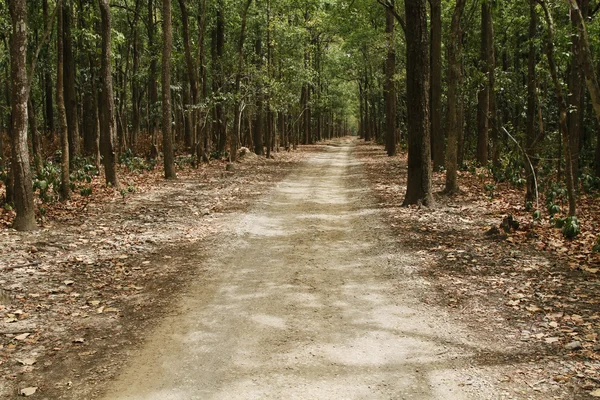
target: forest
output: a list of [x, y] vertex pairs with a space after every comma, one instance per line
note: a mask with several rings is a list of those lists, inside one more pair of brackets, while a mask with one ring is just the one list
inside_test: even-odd
[[[184, 381], [191, 385], [186, 398], [195, 398], [201, 380], [223, 398], [237, 398], [246, 391], [277, 399], [289, 390], [313, 390], [314, 398], [396, 398], [399, 392], [417, 398], [445, 398], [466, 389], [478, 398], [600, 398], [600, 203], [600, 0], [9, 0], [0, 2], [0, 395], [95, 399], [115, 384], [112, 398], [161, 398], [152, 388]], [[129, 375], [116, 379], [126, 360], [132, 362]], [[149, 354], [138, 364], [131, 355], [142, 348]]]
[[[119, 187], [119, 166], [134, 164], [152, 169], [160, 161], [166, 179], [176, 178], [175, 164], [195, 165], [222, 157], [235, 162], [240, 147], [246, 147], [261, 155], [351, 133], [385, 145], [389, 156], [406, 147], [409, 155], [409, 182], [404, 204], [432, 203], [431, 171], [445, 171], [447, 194], [458, 191], [457, 171], [483, 166], [498, 180], [526, 186], [525, 205], [535, 216], [565, 214], [561, 222], [574, 237], [578, 229], [577, 210], [578, 193], [598, 189], [600, 166], [598, 62], [596, 15], [600, 4], [590, 0], [472, 1], [396, 1], [195, 0], [161, 1], [122, 0], [106, 1], [66, 0], [12, 1], [0, 5], [1, 91], [0, 179], [5, 210], [16, 213], [12, 224], [16, 230], [34, 230], [44, 204], [67, 199], [73, 194], [90, 195], [89, 179], [102, 173], [107, 185]], [[545, 206], [540, 206], [540, 194], [548, 193]]]

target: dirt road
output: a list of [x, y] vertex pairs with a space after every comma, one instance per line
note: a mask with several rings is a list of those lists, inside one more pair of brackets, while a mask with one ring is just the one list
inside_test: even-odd
[[442, 310], [426, 306], [419, 301], [425, 291], [430, 290], [426, 282], [413, 273], [418, 267], [418, 256], [398, 248], [370, 197], [360, 166], [352, 156], [352, 142], [344, 141], [311, 158], [241, 220], [232, 221], [232, 232], [202, 265], [203, 271], [181, 299], [171, 316], [166, 317], [107, 393], [105, 399], [183, 400], [202, 399], [476, 399], [499, 397], [482, 372], [475, 367], [475, 354], [485, 348], [469, 332], [451, 321]]

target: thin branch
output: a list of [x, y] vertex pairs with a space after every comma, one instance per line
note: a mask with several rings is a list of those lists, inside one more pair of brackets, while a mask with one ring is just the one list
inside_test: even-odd
[[388, 0], [377, 0], [378, 3], [383, 6], [387, 9], [390, 10], [403, 29], [403, 30], [405, 34], [407, 29], [406, 27], [406, 23], [403, 16], [400, 15], [393, 4]]

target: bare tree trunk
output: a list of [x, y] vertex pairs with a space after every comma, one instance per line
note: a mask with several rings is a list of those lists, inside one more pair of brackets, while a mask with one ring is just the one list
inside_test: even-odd
[[[581, 59], [587, 87], [590, 94], [596, 117], [600, 124], [600, 88], [593, 63], [593, 59], [590, 48], [589, 39], [582, 11], [579, 7], [576, 0], [568, 0], [571, 11], [571, 15], [577, 25], [579, 32], [579, 38]], [[600, 162], [597, 166], [597, 175], [600, 176]], [[599, 139], [598, 153], [600, 156], [600, 141]]]
[[[534, 167], [537, 165], [536, 150], [539, 146], [538, 139], [535, 127], [536, 114], [538, 110], [537, 103], [537, 81], [535, 68], [537, 63], [536, 57], [537, 53], [535, 42], [537, 30], [537, 14], [535, 8], [536, 0], [530, 0], [530, 14], [529, 37], [528, 71], [527, 86], [527, 119], [526, 142], [526, 147], [525, 151], [529, 155]], [[533, 172], [528, 167], [527, 182], [526, 202], [532, 202], [535, 198], [536, 193], [535, 182]], [[526, 158], [526, 168], [528, 163]]]
[[111, 66], [111, 15], [108, 0], [99, 0], [101, 16], [102, 55], [101, 62], [101, 78], [102, 82], [100, 108], [100, 151], [103, 158], [103, 162], [105, 171], [106, 184], [117, 188], [119, 184], [116, 169], [116, 156], [115, 152], [116, 130], [115, 110]]
[[420, 204], [427, 206], [433, 206], [430, 130], [429, 107], [429, 49], [427, 25], [427, 12], [425, 0], [405, 1], [407, 57], [407, 97], [411, 100], [408, 105], [408, 173], [407, 190], [403, 205]]
[[244, 57], [243, 50], [246, 34], [246, 27], [248, 11], [253, 0], [247, 0], [243, 7], [239, 41], [238, 44], [238, 59], [235, 83], [235, 89], [234, 96], [235, 100], [234, 113], [234, 128], [230, 140], [230, 162], [237, 161], [238, 144], [241, 137], [242, 105], [242, 101], [240, 97], [240, 90]]
[[71, 31], [72, 21], [72, 7], [71, 0], [63, 0], [63, 7], [62, 11], [63, 15], [63, 59], [64, 81], [64, 104], [67, 122], [70, 167], [72, 168], [72, 164], [74, 160], [80, 153], [77, 106], [76, 81], [76, 69], [75, 60], [73, 54], [73, 39]]
[[385, 97], [386, 144], [387, 156], [394, 156], [396, 153], [396, 139], [395, 135], [396, 115], [396, 102], [397, 98], [394, 78], [396, 67], [396, 57], [394, 33], [395, 23], [395, 18], [390, 8], [386, 8], [386, 24], [387, 46], [387, 58], [385, 62], [385, 87], [384, 91]]
[[191, 51], [189, 28], [189, 17], [186, 2], [185, 0], [178, 0], [181, 12], [181, 18], [183, 37], [184, 51], [187, 70], [187, 77], [189, 82], [191, 102], [192, 107], [186, 104], [189, 122], [189, 144], [192, 149], [192, 154], [196, 153], [195, 147], [197, 146], [197, 125], [196, 121], [197, 117], [197, 113], [194, 108], [198, 101], [198, 89], [196, 67]]
[[569, 216], [576, 216], [576, 202], [573, 173], [570, 153], [569, 138], [567, 118], [567, 104], [565, 100], [561, 84], [559, 80], [557, 67], [554, 57], [554, 24], [549, 10], [544, 0], [537, 0], [542, 6], [546, 20], [548, 29], [546, 49], [548, 61], [556, 96], [558, 101], [559, 115], [559, 123], [565, 156], [566, 164], [566, 171], [567, 190], [569, 205]]
[[489, 122], [491, 89], [489, 80], [490, 72], [493, 67], [491, 60], [493, 52], [491, 34], [492, 24], [491, 1], [482, 1], [481, 26], [482, 35], [481, 40], [481, 49], [480, 56], [482, 68], [482, 72], [484, 76], [484, 84], [478, 95], [478, 110], [477, 117], [478, 121], [477, 154], [477, 159], [479, 163], [483, 165], [487, 164], [488, 160]]
[[58, 115], [58, 131], [60, 139], [61, 149], [61, 179], [60, 196], [63, 201], [70, 197], [70, 174], [69, 176], [70, 162], [68, 131], [64, 95], [64, 20], [63, 5], [62, 0], [58, 0], [57, 5], [58, 9], [57, 13], [58, 17], [57, 28], [57, 78], [56, 99]]
[[154, 8], [153, 0], [148, 0], [148, 20], [147, 24], [148, 34], [148, 46], [151, 57], [148, 74], [148, 106], [149, 110], [148, 129], [152, 140], [151, 157], [156, 158], [158, 155], [158, 151], [156, 134], [157, 128], [157, 112], [156, 108], [158, 101], [157, 72], [157, 61], [155, 55], [156, 50], [155, 35]]
[[12, 171], [14, 178], [14, 200], [16, 212], [16, 217], [13, 223], [13, 228], [20, 231], [29, 231], [37, 228], [35, 219], [33, 195], [27, 135], [28, 125], [28, 113], [27, 106], [29, 87], [27, 72], [27, 11], [26, 0], [10, 0], [9, 3], [12, 26], [12, 33], [10, 47], [10, 55], [12, 90], [12, 127], [11, 132], [12, 152]]
[[433, 167], [435, 171], [444, 165], [445, 138], [442, 126], [442, 17], [441, 0], [430, 0], [431, 36], [431, 135], [432, 139]]
[[[224, 0], [218, 0], [217, 9], [216, 38], [216, 64], [215, 71], [216, 77], [214, 78], [216, 82], [217, 88], [216, 92], [221, 93], [224, 91], [225, 87], [224, 64], [225, 20], [225, 7]], [[218, 152], [222, 155], [225, 151], [227, 136], [226, 118], [223, 101], [218, 101], [215, 107], [216, 121], [216, 131], [218, 143]]]
[[[50, 69], [47, 65], [44, 69], [45, 70], [44, 75], [45, 109], [45, 117], [46, 133], [52, 133], [54, 130], [54, 125], [53, 96], [52, 81]], [[49, 22], [48, 4], [48, 0], [43, 0], [42, 4], [43, 10], [44, 25], [47, 26]], [[49, 61], [48, 59], [45, 60]]]
[[461, 118], [462, 111], [460, 93], [460, 87], [462, 71], [461, 65], [462, 51], [462, 33], [460, 25], [466, 2], [466, 0], [457, 0], [453, 14], [447, 47], [448, 77], [448, 95], [447, 123], [448, 139], [446, 157], [446, 172], [445, 193], [452, 194], [458, 192], [459, 188], [457, 176], [458, 166], [458, 141], [459, 135], [462, 130]]
[[170, 89], [171, 81], [171, 68], [172, 38], [171, 4], [171, 0], [163, 0], [162, 4], [163, 30], [162, 70], [162, 130], [163, 142], [164, 164], [164, 173], [166, 179], [176, 179], [176, 174], [174, 164], [172, 129], [171, 106], [171, 93]]
[[28, 109], [29, 129], [32, 141], [32, 151], [34, 159], [34, 163], [35, 169], [38, 174], [41, 172], [42, 166], [42, 160], [41, 147], [40, 136], [38, 130], [36, 111], [31, 96], [29, 96], [28, 103]]

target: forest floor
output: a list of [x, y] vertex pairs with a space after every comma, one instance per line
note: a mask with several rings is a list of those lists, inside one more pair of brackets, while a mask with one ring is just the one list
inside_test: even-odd
[[[51, 211], [44, 230], [26, 234], [0, 229], [0, 286], [4, 291], [0, 314], [0, 398], [14, 398], [23, 390], [33, 398], [58, 399], [147, 399], [264, 398], [569, 399], [593, 398], [600, 385], [597, 339], [600, 310], [595, 294], [600, 281], [594, 271], [594, 255], [575, 265], [567, 244], [540, 227], [534, 235], [519, 210], [504, 201], [489, 199], [477, 177], [460, 176], [466, 191], [450, 199], [439, 195], [434, 209], [400, 208], [406, 180], [406, 157], [386, 157], [381, 147], [346, 139], [323, 145], [302, 147], [299, 153], [278, 153], [274, 161], [250, 156], [229, 173], [221, 163], [214, 163], [173, 182], [162, 182], [158, 176], [139, 184], [139, 192], [123, 198], [118, 194]], [[509, 235], [485, 235], [490, 226], [497, 226], [508, 211], [523, 219], [523, 229]], [[436, 187], [441, 190], [442, 174], [436, 176]]]

